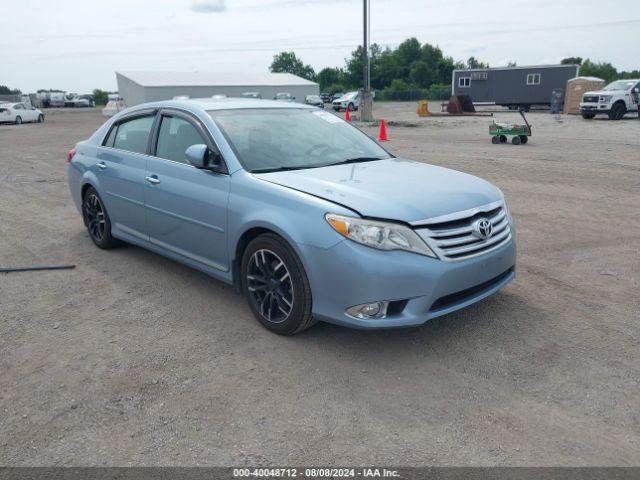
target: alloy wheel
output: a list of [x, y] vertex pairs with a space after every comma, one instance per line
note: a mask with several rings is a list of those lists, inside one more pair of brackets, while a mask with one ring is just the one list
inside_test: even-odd
[[101, 201], [97, 195], [93, 193], [89, 193], [85, 198], [83, 205], [83, 209], [89, 231], [93, 238], [99, 242], [104, 238], [106, 227], [105, 211]]
[[293, 309], [293, 285], [289, 271], [284, 263], [277, 254], [267, 249], [261, 249], [254, 252], [249, 261], [247, 271], [247, 287], [251, 300], [264, 319], [272, 323], [281, 323], [287, 320]]

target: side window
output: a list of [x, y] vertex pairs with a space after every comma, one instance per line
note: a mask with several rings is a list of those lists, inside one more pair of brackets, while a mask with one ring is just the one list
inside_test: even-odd
[[459, 87], [466, 88], [470, 87], [471, 78], [469, 77], [460, 77], [459, 80]]
[[118, 126], [117, 124], [112, 126], [110, 131], [108, 135], [103, 144], [104, 146], [109, 147], [114, 147], [114, 143]]
[[147, 149], [147, 144], [155, 115], [139, 117], [119, 123], [113, 144], [114, 148], [125, 150], [137, 153], [145, 154]]
[[195, 127], [188, 121], [180, 117], [174, 116], [163, 116], [159, 131], [155, 156], [177, 162], [186, 163], [185, 154], [186, 149], [191, 146], [197, 144], [207, 144]]
[[23, 110], [23, 108], [22, 104], [16, 104], [13, 108], [16, 110]]
[[533, 74], [528, 74], [527, 77], [527, 85], [539, 85], [541, 82], [541, 74], [537, 73]]

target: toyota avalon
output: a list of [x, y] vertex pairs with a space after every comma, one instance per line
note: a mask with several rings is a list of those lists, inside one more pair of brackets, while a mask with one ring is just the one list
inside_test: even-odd
[[490, 183], [468, 174], [394, 156], [354, 126], [332, 114], [311, 106], [273, 101], [229, 98], [157, 102], [136, 106], [118, 113], [68, 153], [68, 181], [72, 197], [94, 244], [106, 250], [126, 242], [157, 252], [230, 284], [245, 295], [255, 317], [268, 329], [284, 336], [298, 333], [319, 320], [364, 329], [414, 326], [469, 305], [497, 292], [515, 277], [516, 254], [514, 224], [501, 191]]

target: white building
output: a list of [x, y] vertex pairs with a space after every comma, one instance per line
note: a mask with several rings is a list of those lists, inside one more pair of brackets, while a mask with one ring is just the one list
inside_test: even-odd
[[304, 102], [306, 95], [319, 95], [319, 84], [288, 73], [220, 73], [198, 72], [116, 72], [118, 91], [128, 107], [151, 101], [169, 100], [179, 96], [188, 96], [192, 98], [204, 98], [219, 94], [224, 94], [230, 97], [237, 97], [246, 92], [259, 92], [263, 99], [273, 99], [276, 93], [287, 92], [294, 96], [297, 102]]

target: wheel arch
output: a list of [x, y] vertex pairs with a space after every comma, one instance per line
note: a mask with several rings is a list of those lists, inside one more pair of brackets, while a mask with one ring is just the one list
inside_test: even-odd
[[231, 260], [232, 274], [234, 288], [239, 294], [241, 291], [241, 280], [240, 276], [241, 268], [241, 263], [244, 252], [251, 241], [261, 235], [271, 233], [283, 239], [292, 249], [306, 268], [305, 263], [293, 240], [283, 231], [274, 225], [266, 224], [255, 224], [247, 227], [239, 236], [232, 251], [234, 256]]

